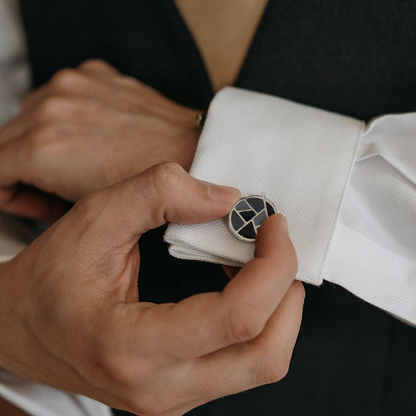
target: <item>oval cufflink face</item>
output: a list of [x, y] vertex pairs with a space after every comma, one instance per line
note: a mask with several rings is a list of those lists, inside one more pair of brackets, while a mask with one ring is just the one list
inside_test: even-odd
[[248, 242], [254, 242], [257, 234], [257, 231], [261, 224], [270, 216], [278, 212], [272, 201], [265, 197], [256, 195], [243, 197], [235, 204], [229, 214], [229, 227], [232, 233], [240, 240]]

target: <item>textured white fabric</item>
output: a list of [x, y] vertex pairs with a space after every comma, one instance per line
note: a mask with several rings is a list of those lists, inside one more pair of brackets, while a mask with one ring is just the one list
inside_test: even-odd
[[[197, 151], [191, 174], [200, 179], [239, 188], [243, 195], [258, 194], [268, 196], [288, 219], [290, 233], [298, 255], [299, 265], [298, 280], [319, 285], [323, 279], [339, 284], [363, 299], [411, 323], [416, 323], [416, 114], [390, 115], [375, 119], [365, 129], [363, 122], [267, 95], [227, 87], [213, 99]], [[201, 260], [230, 265], [241, 265], [253, 258], [253, 245], [239, 241], [232, 236], [224, 219], [201, 225], [170, 224], [164, 238], [171, 244], [169, 253], [180, 258]]]
[[23, 31], [18, 12], [18, 5], [16, 0], [0, 0], [0, 125], [8, 119], [17, 114], [22, 96], [28, 91], [30, 82], [29, 71], [29, 65], [26, 58], [26, 54]]
[[[227, 87], [215, 96], [199, 144], [191, 172], [197, 178], [216, 183], [229, 185], [240, 189], [243, 195], [264, 195], [273, 201], [279, 211], [288, 217], [291, 235], [299, 258], [299, 279], [319, 285], [322, 281], [322, 266], [337, 220], [344, 190], [350, 175], [359, 139], [365, 124], [354, 119], [267, 95]], [[179, 257], [192, 258], [196, 255], [205, 260], [237, 265], [242, 265], [253, 257], [254, 245], [239, 241], [230, 232], [226, 221], [220, 220], [206, 224], [193, 226], [170, 225], [165, 240], [171, 243], [170, 252]], [[198, 255], [193, 249], [198, 248]]]
[[416, 324], [416, 113], [384, 116], [372, 121], [363, 135], [350, 183], [347, 189], [339, 221], [324, 269], [323, 278], [340, 285], [369, 302], [412, 324]]
[[0, 369], [0, 395], [32, 416], [112, 416], [111, 410], [107, 406], [85, 397], [61, 391], [33, 382], [25, 380], [10, 374]]

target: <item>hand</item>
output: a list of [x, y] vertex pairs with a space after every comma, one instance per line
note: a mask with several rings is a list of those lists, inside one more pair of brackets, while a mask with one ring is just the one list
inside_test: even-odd
[[22, 105], [21, 113], [0, 130], [0, 210], [17, 215], [44, 220], [54, 220], [63, 213], [62, 201], [49, 195], [56, 195], [66, 200], [74, 202], [84, 195], [136, 174], [158, 163], [172, 160], [188, 171], [194, 156], [200, 132], [195, 121], [198, 112], [181, 106], [169, 100], [156, 91], [131, 77], [124, 76], [111, 66], [103, 61], [94, 60], [83, 63], [76, 69], [64, 69], [57, 73], [50, 82], [26, 97]]
[[304, 294], [302, 284], [293, 281], [296, 273], [296, 256], [287, 232], [287, 224], [284, 216], [276, 215], [268, 219], [261, 228], [257, 237], [255, 259], [248, 263], [229, 283], [221, 293], [205, 293], [193, 296], [175, 304], [156, 304], [140, 302], [137, 291], [140, 260], [137, 241], [141, 234], [170, 220], [187, 224], [204, 222], [224, 217], [239, 197], [238, 190], [207, 185], [193, 178], [175, 164], [163, 164], [150, 169], [139, 175], [87, 196], [16, 258], [0, 267], [0, 366], [20, 376], [62, 389], [88, 396], [112, 406], [143, 416], [153, 415], [178, 416], [212, 399], [280, 380], [285, 376], [300, 326]]

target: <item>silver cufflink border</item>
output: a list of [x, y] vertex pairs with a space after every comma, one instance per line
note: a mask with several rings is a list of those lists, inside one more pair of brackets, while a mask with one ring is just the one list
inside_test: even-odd
[[[230, 211], [228, 215], [228, 226], [232, 234], [238, 239], [245, 242], [251, 243], [255, 243], [255, 238], [248, 238], [243, 236], [238, 233], [240, 231], [251, 222], [256, 218], [265, 210], [267, 215], [265, 219], [257, 226], [253, 225], [255, 232], [257, 237], [257, 230], [266, 219], [270, 216], [268, 212], [266, 202], [272, 207], [274, 211], [272, 215], [277, 213], [277, 209], [274, 203], [268, 198], [262, 195], [248, 195], [239, 199], [234, 205]], [[236, 208], [242, 201], [246, 202], [252, 210], [256, 212], [256, 215], [252, 217], [248, 222], [241, 216], [239, 212]], [[264, 209], [258, 212], [247, 200], [253, 198], [257, 198], [263, 200], [264, 204]], [[241, 227], [235, 230], [232, 222], [232, 215], [235, 211], [240, 218], [245, 222]]]

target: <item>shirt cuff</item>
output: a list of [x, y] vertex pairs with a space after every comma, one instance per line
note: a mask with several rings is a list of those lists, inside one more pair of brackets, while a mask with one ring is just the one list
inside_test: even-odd
[[[243, 195], [262, 195], [273, 201], [279, 211], [288, 218], [290, 234], [298, 256], [298, 279], [317, 285], [322, 283], [322, 270], [337, 222], [345, 191], [349, 180], [364, 126], [362, 121], [264, 94], [228, 87], [217, 94], [210, 107], [190, 174], [199, 179], [223, 185], [233, 186], [239, 189]], [[231, 234], [226, 220], [218, 220], [206, 224], [190, 225], [170, 224], [164, 238], [170, 245], [170, 254], [179, 258], [200, 260], [235, 266], [240, 266], [253, 258], [254, 244], [239, 241]]]
[[36, 382], [26, 380], [11, 374], [4, 370], [0, 369], [0, 396], [25, 412], [33, 416], [112, 416], [111, 410], [103, 404], [89, 398], [75, 394], [66, 392], [49, 387]]
[[416, 147], [415, 135], [416, 129], [416, 112], [406, 114], [394, 114], [378, 117], [368, 124], [362, 138], [353, 171], [344, 199], [340, 215], [323, 270], [323, 279], [340, 285], [364, 300], [384, 310], [410, 324], [416, 324], [416, 165], [415, 161]]

